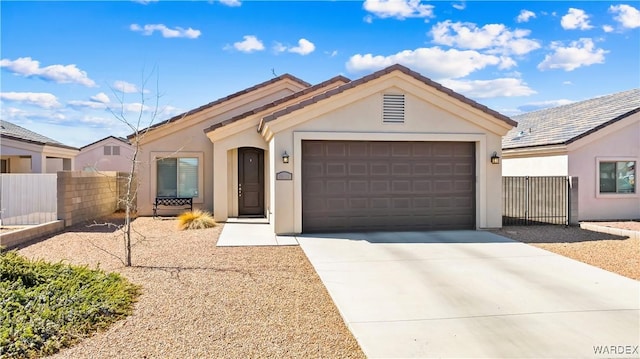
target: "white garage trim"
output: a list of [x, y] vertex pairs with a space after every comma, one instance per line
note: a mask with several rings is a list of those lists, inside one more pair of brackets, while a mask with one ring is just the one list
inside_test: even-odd
[[433, 142], [437, 141], [458, 142], [476, 142], [476, 228], [487, 228], [487, 218], [485, 209], [487, 201], [486, 183], [480, 183], [486, 176], [486, 166], [488, 157], [486, 134], [462, 133], [398, 133], [344, 132], [294, 132], [294, 156], [296, 156], [294, 163], [294, 232], [302, 234], [302, 140], [332, 140], [355, 141], [416, 141]]

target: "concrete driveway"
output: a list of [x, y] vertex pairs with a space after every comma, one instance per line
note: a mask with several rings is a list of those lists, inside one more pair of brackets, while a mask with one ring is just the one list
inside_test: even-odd
[[640, 333], [640, 282], [546, 251], [487, 232], [475, 231], [450, 231], [446, 232], [422, 232], [339, 234], [297, 237], [298, 241], [324, 283], [346, 322], [368, 358], [427, 358], [438, 357], [477, 358], [637, 358]]

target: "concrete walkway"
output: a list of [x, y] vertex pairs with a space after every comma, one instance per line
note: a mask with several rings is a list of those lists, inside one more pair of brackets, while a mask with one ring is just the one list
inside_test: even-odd
[[639, 282], [568, 258], [487, 232], [471, 231], [443, 232], [364, 233], [326, 236], [298, 236], [298, 241], [318, 273], [346, 322], [367, 356], [371, 358], [431, 358], [435, 357], [478, 358], [637, 358], [640, 333], [640, 286]]
[[295, 236], [278, 236], [274, 234], [273, 229], [266, 219], [262, 218], [229, 218], [225, 224], [217, 242], [217, 246], [269, 246], [292, 245], [299, 245]]

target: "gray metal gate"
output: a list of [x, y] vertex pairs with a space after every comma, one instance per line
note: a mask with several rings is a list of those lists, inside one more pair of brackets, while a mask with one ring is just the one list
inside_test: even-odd
[[562, 176], [544, 176], [536, 177], [526, 176], [522, 177], [503, 177], [503, 225], [520, 225], [553, 224], [569, 225], [570, 221], [571, 205], [570, 177]]

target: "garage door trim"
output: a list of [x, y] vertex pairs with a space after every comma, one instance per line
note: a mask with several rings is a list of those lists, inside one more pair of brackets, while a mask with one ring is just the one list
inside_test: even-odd
[[299, 131], [294, 133], [294, 148], [293, 152], [294, 172], [294, 233], [302, 233], [302, 140], [334, 140], [357, 141], [424, 141], [431, 142], [435, 141], [458, 142], [475, 142], [476, 167], [476, 176], [475, 201], [476, 229], [486, 227], [487, 220], [486, 213], [481, 209], [486, 207], [487, 199], [486, 185], [484, 181], [487, 172], [488, 154], [485, 134], [445, 134], [423, 133], [382, 133], [360, 132], [315, 132]]

